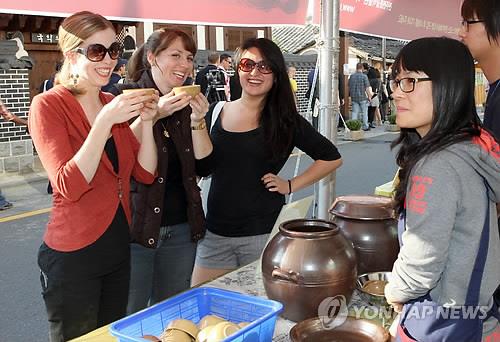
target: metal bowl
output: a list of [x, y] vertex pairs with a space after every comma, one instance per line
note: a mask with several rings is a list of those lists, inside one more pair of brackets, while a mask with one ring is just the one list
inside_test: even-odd
[[317, 317], [302, 321], [295, 325], [290, 332], [290, 338], [292, 342], [329, 342], [333, 341], [342, 342], [385, 342], [389, 341], [389, 335], [384, 328], [370, 321], [363, 319], [357, 319], [353, 317], [348, 317], [344, 323], [332, 329], [325, 329], [319, 317]]
[[[384, 284], [379, 281], [388, 282], [391, 276], [391, 272], [371, 272], [373, 273], [368, 273], [358, 276], [356, 283], [357, 290], [359, 291], [363, 299], [372, 305], [389, 306], [386, 299], [384, 293]], [[376, 285], [371, 289], [367, 287], [369, 283]]]

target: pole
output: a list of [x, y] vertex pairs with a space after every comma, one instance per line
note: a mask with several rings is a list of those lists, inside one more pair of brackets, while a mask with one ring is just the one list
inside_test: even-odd
[[382, 71], [383, 81], [385, 85], [386, 79], [386, 72], [385, 74], [386, 68], [386, 38], [384, 37], [382, 37], [382, 57], [383, 61], [382, 66]]
[[[338, 64], [339, 42], [339, 20], [340, 4], [339, 0], [321, 0], [321, 11], [320, 40], [319, 44], [320, 72], [319, 94], [320, 110], [319, 127], [322, 134], [330, 140], [335, 143], [337, 136], [337, 132], [336, 115], [339, 111], [338, 94]], [[328, 219], [328, 210], [335, 197], [335, 172], [319, 181], [318, 198], [317, 202], [318, 206], [317, 217], [320, 219]]]

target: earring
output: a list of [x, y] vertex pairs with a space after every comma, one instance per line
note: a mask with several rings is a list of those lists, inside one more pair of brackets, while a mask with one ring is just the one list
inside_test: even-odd
[[73, 74], [72, 72], [69, 77], [71, 78], [69, 79], [72, 79], [74, 87], [75, 86], [77, 86], [78, 82], [79, 74], [77, 73]]

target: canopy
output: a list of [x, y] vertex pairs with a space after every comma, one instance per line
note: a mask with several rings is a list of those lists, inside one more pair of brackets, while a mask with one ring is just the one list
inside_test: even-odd
[[[87, 10], [99, 13], [111, 19], [120, 20], [144, 20], [160, 22], [244, 26], [297, 25], [304, 25], [309, 14], [313, 14], [313, 22], [320, 23], [320, 0], [312, 0], [308, 8], [308, 0], [182, 0], [178, 1], [124, 0], [101, 1], [97, 0], [74, 1], [60, 0], [41, 1], [25, 0], [1, 0], [0, 12], [6, 13], [31, 14], [62, 17], [81, 10]], [[405, 40], [410, 40], [418, 37], [443, 35], [456, 36], [459, 26], [461, 0], [340, 0], [340, 30], [350, 31]]]

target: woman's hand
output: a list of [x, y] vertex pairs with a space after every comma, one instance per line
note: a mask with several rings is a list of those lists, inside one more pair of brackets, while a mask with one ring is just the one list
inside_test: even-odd
[[104, 105], [97, 117], [97, 119], [103, 120], [112, 125], [126, 122], [135, 117], [140, 115], [145, 106], [145, 102], [156, 101], [157, 95], [150, 95], [146, 92], [134, 92], [127, 94], [122, 94], [117, 96], [110, 102]]
[[192, 108], [192, 112], [190, 116], [192, 125], [196, 125], [198, 124], [204, 119], [209, 107], [209, 103], [205, 96], [200, 93], [194, 97], [192, 97], [189, 103], [190, 107]]
[[142, 121], [152, 121], [156, 116], [158, 112], [158, 105], [159, 97], [157, 91], [152, 97], [151, 101], [145, 102], [144, 101], [144, 106], [142, 110], [141, 111], [140, 116]]
[[273, 173], [269, 173], [265, 175], [261, 178], [261, 179], [268, 190], [272, 192], [278, 192], [281, 194], [285, 195], [289, 194], [289, 185], [287, 180], [284, 180], [276, 175], [272, 174]]
[[191, 97], [185, 93], [177, 94], [176, 96], [172, 90], [171, 92], [160, 97], [158, 104], [158, 115], [156, 119], [164, 118], [171, 115], [177, 111], [185, 107], [190, 103]]

